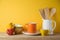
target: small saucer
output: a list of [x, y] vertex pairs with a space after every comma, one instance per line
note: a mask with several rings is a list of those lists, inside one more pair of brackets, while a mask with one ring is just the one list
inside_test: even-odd
[[39, 32], [33, 33], [23, 32], [23, 34], [28, 35], [33, 35], [31, 36], [36, 35], [41, 34]]

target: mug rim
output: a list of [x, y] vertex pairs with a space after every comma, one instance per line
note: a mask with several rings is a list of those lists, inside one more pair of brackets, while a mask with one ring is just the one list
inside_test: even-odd
[[29, 24], [36, 24], [36, 22], [29, 22]]
[[22, 25], [18, 24], [13, 25], [16, 27], [22, 27]]

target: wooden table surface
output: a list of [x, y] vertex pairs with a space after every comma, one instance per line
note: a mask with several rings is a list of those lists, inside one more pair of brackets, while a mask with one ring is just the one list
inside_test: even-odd
[[60, 34], [56, 34], [47, 36], [40, 36], [42, 35], [36, 36], [30, 36], [22, 34], [18, 35], [12, 35], [10, 36], [4, 33], [0, 33], [0, 40], [60, 40]]

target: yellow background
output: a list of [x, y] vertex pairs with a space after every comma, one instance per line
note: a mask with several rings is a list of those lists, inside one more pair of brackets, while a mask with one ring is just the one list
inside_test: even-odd
[[60, 22], [60, 0], [0, 0], [0, 32], [5, 32], [7, 28], [6, 26], [11, 22], [17, 24], [22, 24], [23, 25], [29, 22], [37, 22], [37, 26], [38, 24], [37, 28], [40, 29], [41, 28], [42, 18], [39, 14], [39, 9], [41, 8], [50, 7], [48, 8], [54, 7], [58, 10], [57, 11], [54, 17], [53, 16], [54, 21], [55, 19], [57, 23], [57, 26], [55, 30], [55, 32], [60, 32], [60, 24], [59, 26]]

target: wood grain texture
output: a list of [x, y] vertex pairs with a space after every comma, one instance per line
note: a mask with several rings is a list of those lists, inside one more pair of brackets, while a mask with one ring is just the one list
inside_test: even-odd
[[10, 36], [4, 33], [0, 33], [0, 40], [60, 40], [60, 34], [58, 34], [47, 36], [39, 36], [41, 35], [37, 36], [29, 36], [21, 34], [22, 35], [12, 35]]

